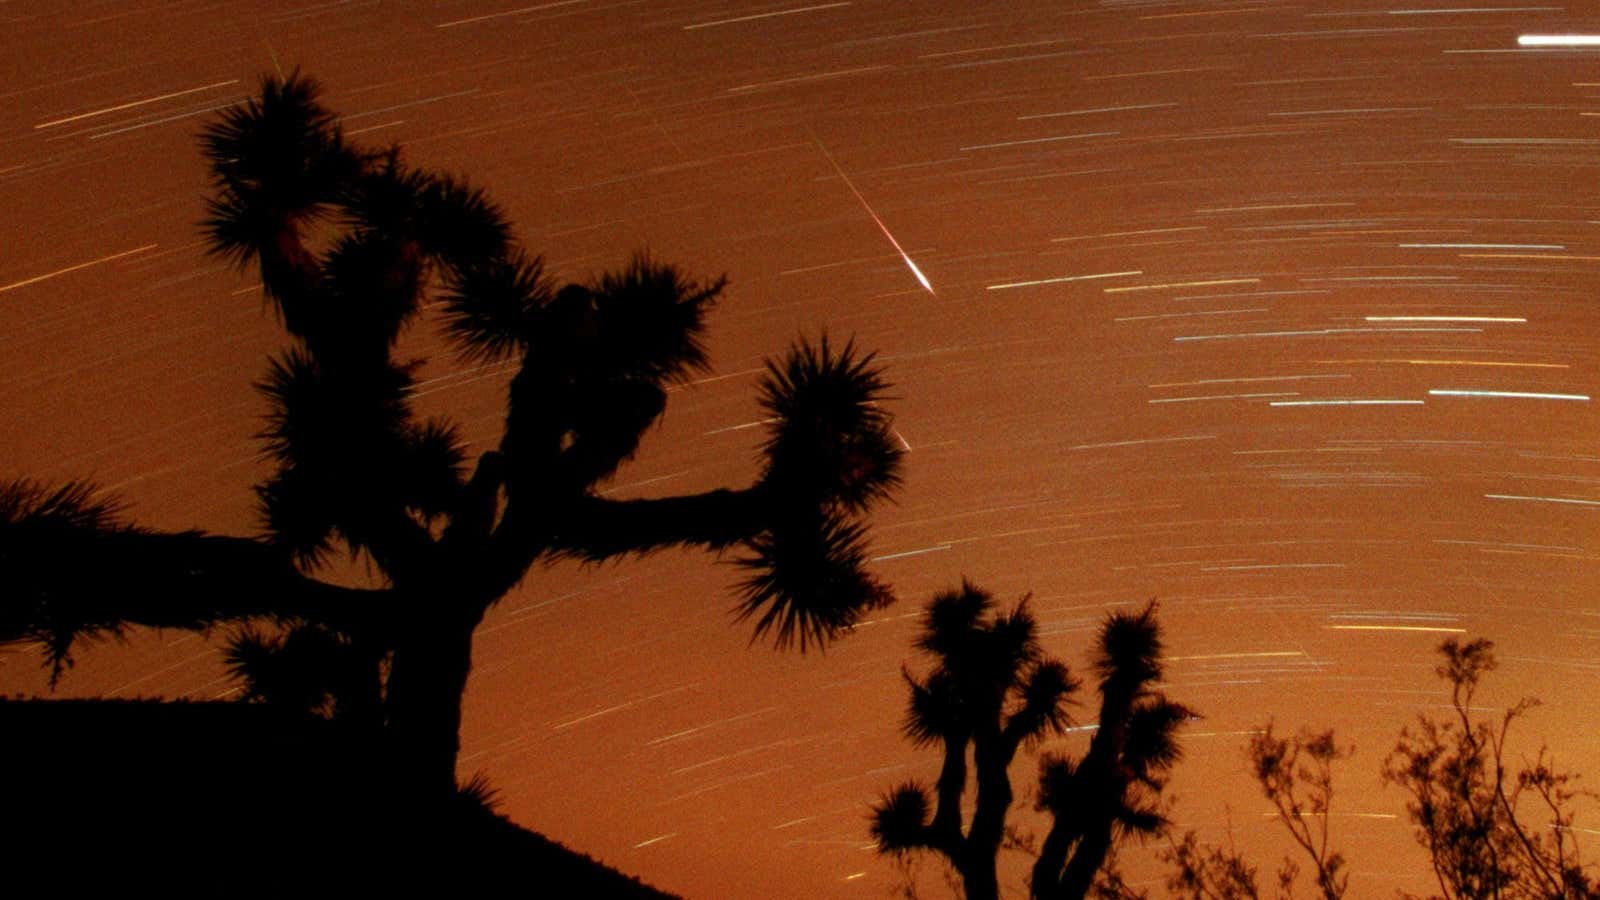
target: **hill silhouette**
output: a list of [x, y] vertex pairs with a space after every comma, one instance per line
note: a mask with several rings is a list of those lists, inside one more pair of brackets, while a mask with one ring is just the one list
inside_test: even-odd
[[0, 789], [10, 826], [4, 854], [13, 872], [34, 871], [75, 891], [146, 884], [177, 892], [253, 894], [288, 885], [381, 889], [388, 886], [447, 884], [456, 895], [508, 884], [531, 896], [662, 898], [668, 895], [514, 823], [468, 797], [431, 809], [405, 808], [386, 788], [373, 733], [316, 717], [289, 714], [266, 705], [225, 702], [0, 699]]

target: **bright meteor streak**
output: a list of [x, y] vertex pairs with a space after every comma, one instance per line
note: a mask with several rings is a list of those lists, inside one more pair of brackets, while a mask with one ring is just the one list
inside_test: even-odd
[[814, 141], [837, 173], [898, 253], [921, 285], [931, 294], [937, 296], [929, 281], [904, 250], [896, 239], [820, 140], [813, 135]]

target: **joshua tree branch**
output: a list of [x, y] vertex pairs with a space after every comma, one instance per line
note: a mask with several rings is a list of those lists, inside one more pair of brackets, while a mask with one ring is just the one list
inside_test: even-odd
[[[47, 638], [63, 655], [76, 634], [131, 625], [193, 629], [255, 617], [298, 618], [344, 630], [369, 630], [385, 628], [387, 590], [365, 590], [335, 586], [305, 575], [294, 567], [287, 555], [258, 540], [193, 532], [165, 533], [128, 528], [85, 536], [71, 543], [70, 551], [45, 561], [19, 552], [6, 561], [8, 583], [39, 586], [22, 591], [21, 603], [12, 602], [0, 617], [0, 639]], [[42, 563], [56, 571], [28, 573], [21, 571]]]
[[950, 856], [954, 855], [962, 840], [961, 827], [961, 797], [966, 785], [966, 737], [946, 737], [944, 751], [944, 758], [937, 784], [937, 796], [935, 812], [929, 830], [933, 844]]
[[766, 527], [772, 515], [759, 486], [740, 490], [718, 489], [698, 494], [652, 499], [613, 500], [590, 495], [580, 498], [558, 516], [546, 520], [560, 523], [548, 542], [552, 550], [592, 560], [603, 559], [626, 553], [642, 553], [676, 545], [697, 545], [718, 551], [757, 534]]

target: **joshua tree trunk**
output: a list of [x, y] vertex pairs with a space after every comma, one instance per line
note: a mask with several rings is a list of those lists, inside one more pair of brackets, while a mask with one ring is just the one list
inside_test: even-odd
[[393, 765], [397, 784], [423, 802], [435, 802], [451, 796], [455, 790], [462, 699], [471, 667], [472, 636], [482, 617], [484, 606], [466, 603], [470, 610], [452, 615], [411, 615], [396, 640], [392, 655], [386, 702]]
[[998, 900], [999, 894], [995, 855], [991, 852], [987, 853], [981, 849], [968, 847], [963, 854], [957, 869], [962, 878], [962, 883], [966, 900]]
[[1003, 839], [1005, 818], [1014, 796], [1007, 773], [1009, 761], [1001, 748], [998, 728], [987, 728], [980, 731], [974, 742], [974, 760], [977, 777], [977, 805], [967, 839], [972, 870], [966, 877], [967, 895], [971, 898], [998, 897], [996, 860], [999, 847]]
[[1065, 867], [1068, 853], [1077, 837], [1077, 831], [1067, 823], [1066, 817], [1057, 817], [1056, 821], [1045, 837], [1031, 874], [1031, 896], [1036, 900], [1044, 900], [1051, 897], [1059, 875]]
[[1111, 829], [1109, 820], [1097, 820], [1088, 828], [1066, 868], [1057, 891], [1045, 896], [1054, 900], [1080, 900], [1086, 896], [1093, 885], [1096, 875], [1104, 863], [1111, 845]]

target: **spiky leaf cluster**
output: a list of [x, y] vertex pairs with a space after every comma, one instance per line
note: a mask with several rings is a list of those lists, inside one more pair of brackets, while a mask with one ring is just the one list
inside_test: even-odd
[[309, 713], [330, 718], [349, 718], [358, 711], [376, 708], [372, 667], [348, 637], [322, 626], [300, 622], [274, 633], [247, 625], [234, 633], [224, 654], [224, 663], [230, 675], [240, 682], [246, 700], [270, 704], [286, 711]]
[[259, 387], [270, 402], [268, 424], [262, 435], [267, 452], [280, 463], [277, 473], [257, 489], [260, 509], [272, 540], [309, 564], [321, 560], [335, 532], [355, 548], [369, 549], [388, 535], [398, 521], [416, 516], [425, 521], [448, 512], [461, 492], [462, 449], [451, 426], [436, 420], [416, 421], [407, 400], [412, 384], [410, 367], [386, 363], [372, 366], [330, 365], [297, 348], [275, 358]]
[[466, 358], [483, 362], [499, 361], [521, 355], [531, 344], [538, 330], [540, 314], [553, 298], [556, 289], [544, 273], [542, 257], [530, 258], [519, 252], [504, 258], [496, 258], [464, 267], [452, 275], [443, 298], [445, 327]]
[[824, 513], [815, 518], [805, 515], [775, 523], [771, 529], [747, 541], [748, 553], [737, 560], [738, 565], [752, 571], [742, 584], [742, 598], [736, 612], [740, 620], [754, 618], [754, 639], [770, 634], [779, 648], [797, 644], [801, 650], [823, 646], [857, 623], [862, 614], [890, 603], [892, 596], [883, 584], [866, 572], [865, 528], [834, 513]]
[[1183, 758], [1177, 735], [1182, 725], [1196, 717], [1195, 711], [1166, 697], [1156, 686], [1162, 671], [1163, 644], [1153, 601], [1138, 612], [1117, 611], [1103, 622], [1092, 657], [1102, 701], [1097, 726], [1086, 753], [1077, 758], [1056, 751], [1041, 758], [1037, 807], [1054, 819], [1033, 872], [1032, 889], [1037, 897], [1082, 897], [1117, 840], [1163, 834], [1170, 825], [1158, 799], [1171, 769]]
[[923, 788], [915, 782], [906, 782], [880, 797], [874, 805], [870, 828], [871, 835], [882, 853], [903, 854], [923, 847], [929, 820], [928, 800]]
[[55, 677], [71, 662], [68, 652], [75, 636], [90, 636], [103, 630], [119, 633], [119, 622], [110, 609], [65, 600], [97, 595], [106, 608], [115, 602], [114, 574], [80, 564], [131, 529], [121, 519], [119, 504], [103, 497], [87, 482], [71, 482], [52, 488], [24, 478], [0, 483], [0, 570], [7, 586], [6, 597], [0, 605], [0, 641], [24, 639], [37, 641], [46, 648], [46, 662]]
[[454, 176], [413, 169], [405, 165], [396, 146], [368, 157], [368, 163], [346, 187], [342, 201], [345, 225], [356, 232], [385, 234], [404, 242], [416, 244], [433, 263], [459, 269], [500, 257], [511, 247], [510, 226], [502, 211], [481, 189], [472, 187]]
[[205, 127], [200, 143], [211, 165], [216, 196], [208, 200], [208, 217], [203, 221], [213, 250], [243, 266], [258, 257], [265, 248], [276, 248], [285, 232], [320, 217], [339, 199], [361, 162], [345, 143], [336, 117], [318, 102], [319, 84], [297, 72], [284, 79], [265, 79], [259, 96], [223, 110], [217, 121]]
[[772, 422], [763, 448], [766, 482], [809, 497], [821, 497], [856, 512], [887, 496], [898, 485], [902, 450], [892, 431], [890, 415], [879, 405], [889, 389], [870, 353], [859, 357], [852, 341], [836, 353], [825, 335], [817, 345], [801, 340], [781, 364], [769, 363], [760, 387], [761, 402]]
[[[914, 781], [902, 784], [875, 802], [870, 828], [880, 852], [899, 855], [919, 848], [944, 854], [960, 875], [969, 896], [993, 897], [997, 893], [995, 857], [1008, 832], [1004, 820], [1013, 799], [1007, 770], [1020, 747], [1060, 732], [1068, 725], [1067, 706], [1078, 685], [1063, 663], [1045, 657], [1036, 636], [1037, 624], [1025, 598], [1008, 612], [997, 612], [993, 595], [964, 580], [959, 588], [938, 593], [928, 604], [914, 645], [935, 659], [935, 667], [923, 678], [902, 670], [911, 693], [903, 732], [916, 747], [939, 746], [944, 758], [937, 784], [930, 787]], [[976, 770], [977, 789], [969, 822], [963, 823], [969, 756]]]
[[757, 637], [772, 629], [781, 647], [798, 635], [802, 649], [811, 639], [821, 644], [855, 623], [861, 614], [889, 601], [889, 591], [865, 572], [864, 528], [856, 520], [869, 504], [886, 496], [899, 481], [902, 451], [892, 437], [891, 418], [879, 405], [889, 387], [869, 355], [858, 357], [852, 342], [837, 351], [824, 336], [817, 345], [803, 340], [794, 345], [782, 363], [769, 362], [760, 386], [762, 404], [769, 417], [768, 435], [762, 447], [764, 463], [758, 490], [771, 512], [766, 529], [746, 544], [751, 551], [739, 563], [756, 571], [747, 582], [741, 617], [756, 616]]
[[965, 581], [959, 589], [939, 593], [929, 604], [915, 646], [933, 656], [939, 663], [923, 681], [906, 674], [913, 693], [905, 732], [916, 743], [969, 735], [986, 725], [1021, 740], [1037, 740], [1066, 726], [1066, 702], [1078, 685], [1059, 661], [1043, 659], [1036, 635], [1037, 624], [1025, 597], [1010, 613], [995, 613], [993, 595]]
[[726, 285], [725, 277], [702, 283], [687, 276], [677, 267], [653, 259], [646, 254], [636, 254], [621, 271], [602, 273], [589, 288], [589, 319], [579, 333], [593, 329], [594, 339], [584, 363], [619, 376], [645, 379], [660, 384], [684, 381], [693, 374], [706, 371], [708, 363], [704, 342], [705, 319]]

